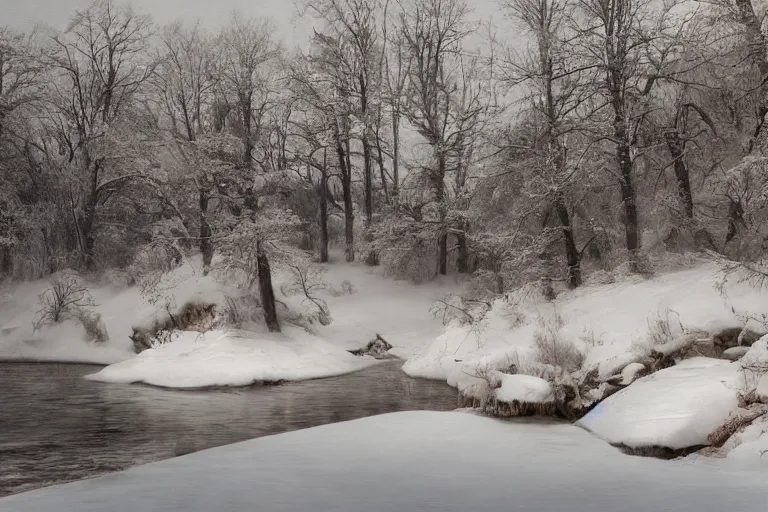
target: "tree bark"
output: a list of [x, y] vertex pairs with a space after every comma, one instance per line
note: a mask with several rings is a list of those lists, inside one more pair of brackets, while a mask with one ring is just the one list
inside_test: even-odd
[[363, 138], [364, 176], [364, 197], [366, 217], [366, 227], [370, 227], [372, 223], [373, 211], [373, 187], [372, 164], [372, 157], [370, 143], [366, 134]]
[[320, 187], [320, 227], [321, 231], [320, 236], [320, 262], [325, 263], [329, 261], [328, 247], [329, 243], [328, 236], [328, 209], [327, 205], [328, 201], [327, 194], [328, 185], [327, 162], [327, 149], [324, 149], [323, 158], [323, 164]]
[[352, 180], [349, 156], [345, 151], [339, 128], [335, 125], [336, 150], [338, 158], [342, 181], [345, 227], [345, 250], [346, 262], [353, 262], [355, 257], [354, 244], [354, 208], [352, 194]]
[[639, 250], [640, 245], [639, 238], [639, 221], [636, 200], [636, 193], [634, 188], [632, 172], [633, 167], [630, 150], [630, 144], [624, 123], [623, 106], [615, 106], [614, 133], [617, 142], [616, 155], [617, 164], [621, 178], [621, 193], [624, 209], [625, 236], [631, 272], [640, 273]]
[[258, 279], [260, 296], [266, 324], [270, 332], [280, 332], [280, 327], [277, 315], [275, 299], [272, 281], [271, 270], [267, 254], [264, 251], [261, 242], [257, 242], [257, 257]]
[[440, 275], [447, 275], [447, 231], [446, 220], [447, 214], [444, 202], [444, 180], [446, 169], [446, 154], [442, 151], [438, 149], [437, 168], [433, 178], [433, 185], [435, 196], [439, 211], [439, 219], [441, 228], [438, 243], [438, 270]]
[[392, 169], [393, 173], [392, 178], [393, 182], [392, 187], [392, 196], [396, 211], [399, 205], [399, 157], [400, 141], [399, 132], [400, 116], [398, 108], [393, 108], [392, 119], [392, 136], [393, 146]]
[[693, 203], [689, 172], [684, 159], [684, 144], [678, 131], [674, 130], [666, 133], [665, 136], [666, 142], [671, 155], [674, 160], [674, 170], [677, 184], [678, 194], [682, 202], [685, 215], [688, 219], [693, 219]]
[[212, 231], [207, 219], [209, 199], [208, 192], [205, 188], [199, 188], [199, 220], [200, 224], [199, 233], [199, 248], [201, 252], [203, 260], [203, 272], [206, 276], [210, 269], [214, 252], [213, 244], [211, 239]]
[[562, 227], [568, 268], [568, 284], [570, 288], [576, 288], [582, 284], [582, 274], [580, 266], [580, 255], [575, 242], [570, 216], [568, 211], [563, 193], [558, 190], [555, 197], [555, 209]]

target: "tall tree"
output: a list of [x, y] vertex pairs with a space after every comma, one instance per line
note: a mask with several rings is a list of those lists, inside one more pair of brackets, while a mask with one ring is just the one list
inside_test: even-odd
[[96, 238], [95, 224], [97, 208], [118, 188], [142, 173], [127, 170], [123, 175], [115, 164], [115, 150], [105, 147], [111, 127], [129, 107], [133, 97], [152, 74], [153, 64], [146, 58], [152, 26], [149, 18], [134, 12], [131, 8], [118, 5], [112, 0], [98, 0], [86, 9], [77, 12], [65, 34], [54, 38], [56, 47], [51, 56], [51, 63], [57, 72], [62, 83], [57, 91], [53, 106], [57, 114], [58, 136], [67, 159], [67, 165], [74, 171], [76, 182], [70, 197], [72, 213], [75, 223], [79, 248], [84, 265], [90, 269], [95, 268], [94, 249]]

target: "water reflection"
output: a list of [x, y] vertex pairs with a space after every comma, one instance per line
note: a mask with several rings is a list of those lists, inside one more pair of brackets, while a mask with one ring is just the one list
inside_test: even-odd
[[99, 367], [61, 364], [0, 364], [0, 496], [56, 483], [90, 477], [173, 456], [262, 436], [384, 413], [407, 410], [451, 410], [456, 406], [455, 392], [443, 384], [409, 378], [400, 371], [398, 362], [388, 362], [351, 375], [279, 386], [209, 391], [174, 391], [142, 386], [109, 385], [85, 380], [82, 376], [97, 371]]

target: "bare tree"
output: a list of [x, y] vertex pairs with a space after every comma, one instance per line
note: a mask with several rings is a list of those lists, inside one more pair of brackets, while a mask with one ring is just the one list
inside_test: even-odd
[[255, 142], [261, 135], [262, 122], [274, 93], [268, 64], [279, 56], [281, 49], [274, 36], [274, 25], [269, 19], [246, 19], [234, 14], [229, 24], [221, 33], [217, 41], [218, 49], [216, 56], [218, 66], [215, 71], [220, 79], [225, 96], [232, 96], [244, 146], [243, 163], [250, 169], [253, 165], [253, 153]]
[[134, 95], [152, 74], [153, 64], [145, 58], [152, 28], [150, 18], [135, 13], [128, 7], [117, 6], [112, 0], [98, 0], [85, 10], [77, 12], [66, 34], [54, 38], [56, 47], [50, 58], [63, 83], [55, 89], [54, 107], [56, 111], [57, 136], [70, 166], [76, 169], [77, 182], [70, 195], [72, 213], [77, 231], [78, 244], [84, 265], [90, 269], [94, 268], [93, 250], [96, 238], [94, 227], [97, 207], [117, 188], [141, 174], [136, 172], [120, 173], [107, 168], [110, 156], [103, 149], [109, 129], [128, 107]]

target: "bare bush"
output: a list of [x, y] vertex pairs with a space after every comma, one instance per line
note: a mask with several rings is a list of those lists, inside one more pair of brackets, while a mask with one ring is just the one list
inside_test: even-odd
[[492, 308], [492, 303], [481, 300], [464, 298], [456, 295], [446, 295], [437, 298], [433, 304], [430, 311], [435, 318], [441, 320], [444, 326], [455, 321], [461, 324], [478, 324]]
[[224, 325], [238, 329], [246, 327], [248, 324], [257, 323], [262, 319], [260, 312], [261, 308], [261, 304], [258, 298], [248, 294], [237, 297], [233, 297], [227, 296], [218, 313], [221, 321]]
[[35, 331], [46, 325], [51, 325], [85, 314], [81, 312], [98, 305], [91, 296], [87, 288], [75, 273], [65, 273], [52, 279], [50, 287], [38, 296], [40, 307], [34, 318], [33, 324]]
[[333, 287], [329, 287], [328, 290], [329, 294], [334, 297], [338, 297], [346, 295], [352, 295], [358, 293], [352, 282], [348, 280], [344, 280], [338, 288]]
[[305, 261], [299, 261], [287, 265], [291, 273], [292, 280], [287, 284], [281, 287], [281, 291], [286, 295], [297, 294], [302, 294], [304, 297], [303, 304], [309, 308], [309, 312], [303, 316], [312, 323], [316, 321], [323, 325], [329, 325], [331, 322], [330, 310], [326, 301], [319, 296], [320, 292], [326, 289], [326, 285], [322, 279], [326, 269]]
[[537, 362], [547, 365], [553, 365], [569, 372], [574, 372], [582, 368], [585, 358], [585, 354], [571, 341], [563, 338], [560, 332], [563, 325], [563, 319], [557, 314], [553, 320], [547, 321], [542, 319], [540, 322], [540, 328], [534, 334], [534, 341], [535, 357]]
[[[649, 329], [649, 336], [650, 342], [654, 345], [664, 345], [674, 340], [680, 336], [687, 333], [680, 320], [678, 313], [668, 308], [662, 313], [660, 312], [647, 320]], [[674, 324], [671, 317], [675, 317], [675, 322]]]

